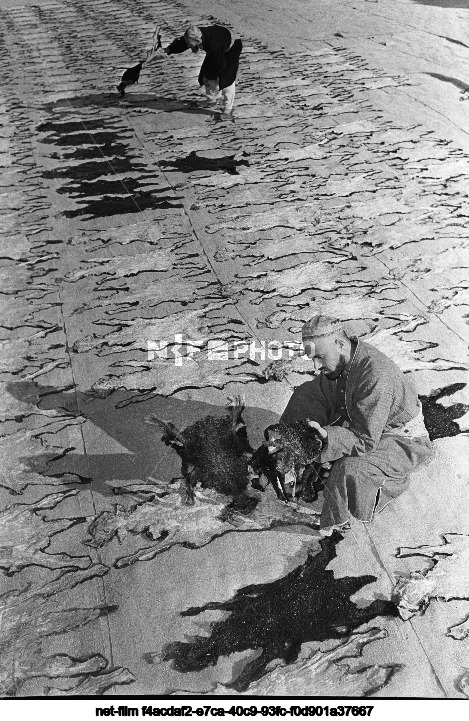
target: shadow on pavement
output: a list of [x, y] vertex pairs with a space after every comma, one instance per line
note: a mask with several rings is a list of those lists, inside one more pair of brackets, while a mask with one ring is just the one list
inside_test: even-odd
[[[58, 389], [29, 382], [9, 382], [5, 388], [17, 400], [37, 405], [41, 410], [64, 410], [72, 416], [85, 418], [87, 422], [83, 426], [86, 454], [71, 451], [51, 462], [49, 453], [29, 459], [33, 467], [42, 460], [52, 476], [68, 472], [92, 478], [92, 489], [104, 496], [113, 496], [111, 481], [144, 481], [151, 478], [166, 481], [180, 476], [180, 460], [176, 453], [161, 441], [161, 431], [145, 422], [145, 418], [152, 415], [173, 423], [181, 431], [205, 416], [225, 417], [226, 408], [199, 401], [183, 400], [174, 397], [154, 396], [138, 402], [129, 402], [129, 392], [117, 391], [105, 398], [99, 398], [71, 389]], [[426, 425], [431, 439], [454, 436], [462, 432], [455, 420], [468, 411], [468, 405], [457, 403], [446, 407], [437, 403], [440, 398], [462, 389], [467, 384], [461, 383], [442, 388], [435, 396], [420, 396]], [[264, 429], [279, 420], [276, 413], [247, 405], [243, 413], [250, 443], [255, 448], [262, 442]], [[28, 464], [28, 458], [23, 458], [24, 463]]]
[[201, 107], [199, 101], [193, 100], [184, 101], [177, 98], [159, 97], [152, 94], [141, 94], [128, 92], [124, 99], [116, 91], [115, 93], [98, 93], [62, 99], [51, 103], [46, 103], [44, 107], [49, 110], [63, 108], [102, 107], [115, 107], [144, 108], [166, 112], [179, 112], [211, 116], [215, 114], [213, 109]]
[[[137, 403], [131, 403], [122, 407], [115, 407], [129, 396], [126, 391], [118, 391], [105, 398], [96, 398], [80, 392], [36, 385], [30, 382], [12, 382], [7, 385], [8, 392], [18, 400], [34, 403], [43, 410], [64, 410], [73, 416], [83, 416], [87, 421], [82, 428], [86, 449], [85, 454], [72, 451], [56, 461], [50, 462], [47, 467], [51, 476], [63, 473], [73, 473], [92, 478], [92, 490], [104, 496], [113, 496], [113, 480], [128, 481], [144, 481], [149, 478], [167, 481], [180, 476], [181, 462], [176, 453], [161, 441], [162, 431], [146, 423], [145, 418], [151, 414], [172, 422], [181, 430], [207, 415], [222, 417], [226, 415], [225, 407], [198, 401], [187, 401], [171, 397], [156, 396]], [[249, 439], [254, 446], [262, 441], [264, 427], [278, 420], [277, 414], [258, 408], [247, 406], [243, 413], [247, 426]], [[50, 457], [45, 452], [44, 458], [47, 462]], [[35, 456], [34, 463], [42, 458]]]
[[412, 0], [417, 4], [425, 5], [433, 7], [451, 8], [455, 8], [467, 9], [468, 5], [466, 0]]
[[459, 79], [437, 73], [430, 72], [426, 74], [434, 78], [453, 85], [459, 89], [465, 91], [469, 89], [469, 83], [459, 80]]

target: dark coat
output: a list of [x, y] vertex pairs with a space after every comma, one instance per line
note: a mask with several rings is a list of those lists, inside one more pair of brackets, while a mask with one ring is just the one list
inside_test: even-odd
[[[198, 82], [202, 86], [204, 77], [211, 80], [218, 80], [220, 91], [233, 83], [236, 79], [239, 63], [239, 59], [242, 49], [242, 40], [235, 40], [231, 48], [231, 34], [228, 29], [218, 25], [207, 27], [199, 27], [202, 34], [202, 48], [206, 54], [199, 73]], [[167, 55], [182, 53], [190, 48], [183, 36], [172, 42], [165, 50]]]

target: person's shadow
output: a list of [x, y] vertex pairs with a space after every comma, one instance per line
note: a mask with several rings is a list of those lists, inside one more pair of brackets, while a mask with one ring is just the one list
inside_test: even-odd
[[[116, 485], [124, 485], [128, 482], [145, 482], [152, 479], [169, 482], [172, 478], [180, 476], [180, 460], [174, 450], [166, 446], [161, 440], [163, 431], [145, 422], [146, 417], [153, 415], [173, 423], [181, 430], [207, 415], [221, 417], [226, 414], [226, 408], [199, 401], [186, 401], [171, 397], [155, 396], [140, 402], [134, 402], [118, 407], [129, 395], [127, 391], [117, 391], [105, 398], [97, 398], [74, 389], [66, 390], [38, 385], [32, 382], [9, 382], [5, 388], [16, 399], [36, 404], [42, 410], [62, 410], [73, 417], [84, 417], [87, 421], [82, 425], [85, 450], [84, 454], [73, 449], [56, 460], [50, 460], [50, 454], [21, 459], [32, 469], [40, 465], [46, 467], [46, 475], [59, 476], [63, 473], [72, 473], [85, 478], [91, 477], [92, 490], [104, 496], [112, 496], [114, 485], [111, 481], [121, 481]], [[264, 427], [278, 420], [277, 414], [256, 407], [246, 407], [242, 415], [247, 424], [248, 436], [253, 448], [262, 443]]]
[[62, 107], [69, 108], [102, 107], [141, 108], [169, 113], [180, 112], [198, 115], [217, 116], [215, 109], [200, 107], [200, 100], [182, 100], [176, 97], [158, 96], [148, 93], [140, 93], [129, 90], [122, 99], [118, 92], [110, 93], [96, 93], [59, 100], [45, 104], [46, 108], [50, 110]]
[[[71, 389], [60, 389], [39, 385], [31, 380], [6, 383], [6, 390], [15, 398], [44, 410], [62, 410], [73, 418], [84, 417], [87, 421], [82, 425], [85, 450], [83, 454], [73, 449], [53, 460], [45, 447], [44, 455], [20, 459], [32, 470], [39, 468], [48, 475], [53, 476], [69, 473], [92, 479], [92, 489], [104, 496], [111, 496], [114, 485], [111, 481], [130, 482], [144, 482], [151, 478], [168, 482], [174, 477], [180, 476], [180, 460], [176, 453], [161, 441], [162, 431], [144, 420], [152, 414], [163, 420], [171, 421], [180, 431], [208, 415], [222, 418], [226, 413], [226, 408], [199, 401], [186, 401], [174, 397], [156, 396], [144, 397], [135, 403], [136, 395], [130, 403], [129, 391], [116, 391], [104, 398]], [[452, 394], [466, 385], [462, 383], [450, 385], [433, 396], [421, 396], [425, 422], [431, 439], [456, 435], [462, 432], [454, 420], [467, 412], [468, 406], [457, 403], [447, 408], [436, 403], [442, 396]], [[257, 448], [263, 440], [264, 428], [278, 421], [278, 414], [256, 407], [247, 407], [242, 413], [247, 426], [248, 437], [253, 448]], [[310, 380], [295, 388], [300, 409], [304, 404], [300, 401], [303, 395], [307, 403]], [[16, 420], [20, 424], [24, 418], [19, 416]]]

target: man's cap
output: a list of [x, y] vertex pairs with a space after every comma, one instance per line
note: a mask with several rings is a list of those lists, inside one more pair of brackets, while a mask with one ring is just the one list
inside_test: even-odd
[[184, 38], [188, 44], [200, 43], [202, 40], [202, 34], [200, 30], [197, 26], [192, 25], [187, 28], [184, 34]]
[[310, 338], [316, 338], [330, 335], [344, 331], [341, 321], [335, 318], [323, 315], [317, 315], [312, 318], [302, 326], [302, 336], [303, 340]]

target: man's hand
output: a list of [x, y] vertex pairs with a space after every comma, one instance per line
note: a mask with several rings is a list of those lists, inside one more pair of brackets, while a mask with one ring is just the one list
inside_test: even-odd
[[203, 77], [203, 83], [205, 87], [209, 89], [211, 93], [218, 92], [219, 88], [218, 83], [218, 79], [209, 79], [205, 77]]
[[326, 440], [328, 435], [326, 430], [322, 427], [321, 427], [319, 423], [306, 419], [307, 425], [316, 430], [323, 440]]

